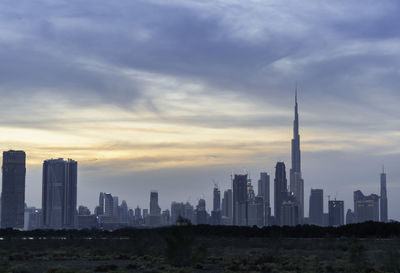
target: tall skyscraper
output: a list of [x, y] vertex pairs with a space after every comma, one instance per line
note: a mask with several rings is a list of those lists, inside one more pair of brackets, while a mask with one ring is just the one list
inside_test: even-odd
[[103, 215], [107, 217], [113, 217], [114, 215], [114, 200], [113, 196], [109, 193], [104, 193], [104, 197], [103, 201], [104, 203], [103, 205], [104, 211]]
[[260, 178], [258, 181], [258, 196], [262, 198], [263, 200], [263, 217], [264, 221], [263, 225], [265, 226], [269, 225], [270, 209], [270, 176], [265, 172], [261, 172], [260, 174]]
[[274, 206], [275, 224], [280, 225], [282, 221], [281, 220], [281, 209], [283, 202], [287, 201], [288, 197], [287, 184], [286, 171], [285, 164], [282, 162], [278, 162], [276, 165], [275, 170], [274, 191]]
[[297, 90], [296, 88], [295, 103], [295, 114], [293, 130], [293, 138], [291, 143], [292, 147], [291, 155], [292, 159], [292, 166], [290, 170], [290, 190], [294, 195], [295, 199], [299, 202], [299, 217], [300, 223], [303, 223], [304, 215], [304, 180], [302, 179], [301, 166], [301, 155], [300, 146], [299, 123], [298, 107], [297, 98]]
[[258, 196], [264, 197], [263, 198], [265, 203], [269, 205], [268, 206], [270, 205], [270, 177], [267, 172], [263, 172], [261, 173], [260, 174], [260, 178], [258, 181]]
[[380, 199], [380, 218], [381, 222], [388, 222], [388, 202], [387, 197], [386, 178], [386, 174], [384, 168], [384, 166], [381, 174], [380, 177], [380, 190], [381, 194]]
[[158, 192], [156, 191], [151, 191], [150, 196], [150, 207], [149, 224], [152, 226], [157, 226], [161, 225], [161, 208], [159, 207], [158, 200]]
[[77, 162], [73, 160], [69, 159], [66, 161], [62, 159], [52, 159], [44, 161], [43, 166], [43, 177], [42, 196], [43, 224], [45, 228], [59, 229], [64, 228], [76, 228], [77, 194]]
[[226, 217], [227, 220], [226, 220], [228, 224], [232, 224], [233, 210], [233, 204], [232, 197], [233, 199], [232, 193], [232, 189], [227, 189], [229, 190], [224, 191], [224, 199], [223, 197], [224, 203], [223, 201], [222, 215]]
[[1, 228], [9, 228], [24, 229], [25, 196], [25, 184], [26, 168], [25, 166], [26, 156], [24, 151], [15, 151], [12, 150], [3, 152], [2, 179], [1, 217]]
[[311, 189], [310, 199], [309, 208], [309, 223], [313, 225], [323, 226], [323, 190], [321, 189]]
[[248, 200], [247, 181], [248, 183], [247, 175], [236, 175], [236, 173], [232, 182], [233, 194], [233, 225], [247, 225], [247, 198]]
[[97, 215], [103, 215], [104, 213], [104, 193], [102, 192], [100, 192], [99, 197], [99, 204], [98, 208]]
[[344, 201], [332, 200], [328, 202], [329, 227], [330, 226], [339, 226], [344, 225]]
[[213, 211], [217, 211], [221, 209], [221, 196], [220, 191], [216, 185], [215, 186], [213, 190]]

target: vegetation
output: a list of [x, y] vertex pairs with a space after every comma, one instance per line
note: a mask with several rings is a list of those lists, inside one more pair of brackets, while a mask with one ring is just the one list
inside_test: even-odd
[[198, 226], [182, 223], [178, 226], [153, 229], [124, 229], [111, 232], [99, 230], [65, 230], [61, 231], [49, 230], [40, 230], [25, 232], [10, 230], [0, 230], [0, 272], [11, 273], [66, 273], [77, 272], [81, 273], [110, 272], [118, 273], [127, 272], [152, 272], [156, 273], [179, 272], [319, 272], [400, 272], [400, 240], [399, 223], [367, 223], [335, 228], [323, 228], [312, 226], [284, 227], [271, 227], [259, 229], [254, 227]]

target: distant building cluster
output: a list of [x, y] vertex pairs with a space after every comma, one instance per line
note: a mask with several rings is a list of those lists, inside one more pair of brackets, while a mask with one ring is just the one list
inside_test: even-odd
[[272, 214], [270, 198], [270, 175], [266, 172], [261, 172], [257, 185], [258, 189], [257, 194], [248, 174], [235, 174], [231, 176], [231, 187], [222, 192], [216, 184], [213, 189], [213, 201], [211, 214], [206, 210], [206, 200], [200, 199], [196, 206], [186, 202], [172, 202], [170, 209], [162, 210], [159, 205], [159, 192], [150, 191], [149, 209], [142, 209], [138, 206], [134, 209], [129, 208], [126, 201], [119, 202], [119, 198], [110, 193], [100, 192], [98, 204], [92, 213], [86, 206], [77, 206], [78, 163], [71, 159], [55, 159], [45, 160], [43, 164], [42, 189], [42, 208], [26, 207], [25, 200], [26, 156], [24, 151], [16, 151], [12, 150], [3, 152], [1, 210], [1, 228], [9, 228], [29, 230], [42, 228], [49, 229], [81, 229], [100, 228], [110, 230], [125, 227], [154, 227], [179, 224], [197, 224], [251, 226], [261, 227], [274, 225], [285, 226], [295, 226], [301, 224], [308, 224], [322, 226], [337, 226], [368, 221], [377, 221], [388, 222], [388, 206], [386, 180], [386, 174], [383, 168], [380, 178], [380, 196], [376, 194], [364, 195], [360, 190], [354, 191], [354, 208], [348, 210], [344, 215], [344, 201], [336, 200], [328, 200], [327, 212], [324, 212], [324, 189], [311, 189], [309, 200], [309, 216], [304, 216], [304, 181], [302, 177], [298, 105], [296, 92], [291, 159], [291, 165], [288, 184], [285, 162], [276, 162], [273, 184], [274, 209]]

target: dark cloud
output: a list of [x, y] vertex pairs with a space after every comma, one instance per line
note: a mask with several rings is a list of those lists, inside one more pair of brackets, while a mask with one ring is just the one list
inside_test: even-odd
[[[38, 128], [50, 130], [77, 130], [71, 124], [86, 126], [92, 122], [105, 123], [138, 121], [208, 128], [244, 128], [254, 130], [270, 127], [288, 127], [288, 150], [269, 159], [262, 151], [253, 157], [266, 162], [258, 165], [246, 158], [237, 169], [248, 167], [256, 173], [265, 167], [272, 172], [275, 160], [288, 159], [293, 91], [296, 81], [299, 87], [302, 130], [306, 145], [329, 145], [322, 139], [306, 139], [315, 132], [340, 138], [334, 145], [354, 148], [350, 151], [323, 150], [318, 152], [305, 151], [303, 160], [307, 194], [310, 187], [325, 187], [332, 197], [339, 190], [338, 197], [350, 202], [352, 186], [373, 185], [376, 166], [384, 162], [398, 162], [398, 151], [378, 143], [395, 144], [399, 139], [398, 133], [400, 109], [396, 103], [399, 99], [400, 36], [399, 5], [396, 1], [337, 1], [333, 2], [261, 1], [135, 1], [15, 1], [8, 0], [0, 2], [0, 93], [2, 97], [1, 122], [3, 126]], [[125, 192], [145, 192], [157, 187], [169, 199], [184, 200], [194, 192], [194, 199], [211, 188], [210, 179], [215, 178], [229, 185], [230, 166], [198, 167], [140, 172], [130, 175], [123, 173], [104, 174], [99, 168], [96, 173], [88, 172], [89, 165], [82, 169], [82, 200], [96, 200], [98, 190], [115, 192], [125, 199], [131, 198]], [[107, 113], [109, 117], [71, 117], [61, 114], [106, 105], [117, 106], [126, 115], [119, 117], [111, 110]], [[185, 111], [179, 111], [179, 103], [169, 104], [167, 95], [178, 91], [185, 93], [191, 100]], [[208, 97], [212, 105], [202, 110], [188, 110], [201, 97]], [[255, 109], [235, 107], [236, 115], [222, 110], [239, 101], [251, 106]], [[136, 164], [167, 160], [161, 158], [143, 157]], [[129, 144], [112, 142], [107, 148], [124, 147], [136, 149]], [[270, 114], [269, 108], [288, 109], [288, 114]], [[389, 163], [392, 177], [399, 177], [394, 163]], [[142, 199], [131, 201], [145, 206], [148, 199], [144, 194]], [[186, 84], [196, 84], [198, 91], [190, 93]], [[134, 115], [144, 110], [153, 114], [145, 117]], [[394, 178], [388, 185], [398, 189], [398, 183]], [[94, 149], [71, 145], [71, 150]], [[228, 148], [240, 149], [246, 146], [239, 143]], [[31, 176], [39, 176], [37, 169]]]

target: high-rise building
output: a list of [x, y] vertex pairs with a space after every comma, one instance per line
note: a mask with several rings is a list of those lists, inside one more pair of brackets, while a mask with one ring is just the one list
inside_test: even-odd
[[280, 225], [283, 226], [295, 226], [299, 224], [299, 205], [297, 201], [293, 199], [293, 200], [284, 201], [281, 206], [281, 221]]
[[25, 151], [17, 151], [12, 150], [3, 152], [2, 179], [1, 217], [1, 228], [9, 228], [24, 229], [25, 196], [25, 183], [26, 169], [25, 165], [26, 159]]
[[213, 211], [217, 211], [221, 209], [221, 196], [220, 191], [216, 185], [215, 186], [213, 190]]
[[371, 194], [367, 196], [366, 196], [359, 190], [354, 192], [354, 210], [357, 224], [358, 223], [360, 223], [368, 221], [379, 221], [380, 217], [379, 216], [379, 196], [375, 194]]
[[330, 226], [339, 226], [344, 225], [344, 201], [332, 200], [328, 202], [329, 227]]
[[61, 159], [53, 159], [44, 161], [43, 166], [42, 206], [42, 210], [43, 224], [45, 228], [59, 229], [64, 228], [76, 228], [77, 192], [77, 162], [73, 160], [69, 159], [66, 161], [60, 158]]
[[354, 212], [350, 209], [348, 209], [346, 215], [346, 225], [352, 224], [356, 223], [356, 218]]
[[78, 208], [78, 215], [90, 215], [91, 213], [89, 208], [85, 206], [81, 205]]
[[224, 203], [223, 201], [222, 216], [225, 217], [226, 217], [225, 220], [227, 224], [232, 224], [232, 220], [233, 214], [232, 209], [233, 211], [233, 204], [232, 197], [233, 199], [232, 193], [232, 189], [227, 189], [229, 190], [224, 191], [224, 199], [223, 197]]
[[274, 208], [275, 224], [280, 225], [281, 221], [281, 209], [283, 202], [287, 201], [288, 197], [287, 184], [286, 171], [285, 164], [282, 162], [278, 162], [276, 165], [275, 170], [274, 191]]
[[196, 208], [196, 224], [200, 225], [201, 224], [208, 224], [208, 215], [206, 209], [206, 202], [204, 199], [200, 199]]
[[384, 166], [381, 174], [380, 177], [380, 201], [380, 218], [381, 222], [388, 222], [388, 201], [387, 197], [386, 178], [386, 174], [384, 168]]
[[150, 206], [149, 225], [152, 226], [157, 226], [161, 225], [161, 208], [159, 207], [158, 200], [158, 192], [156, 191], [151, 191], [150, 196]]
[[258, 196], [263, 198], [264, 205], [263, 208], [263, 217], [264, 221], [263, 225], [265, 226], [269, 225], [269, 221], [268, 220], [270, 216], [270, 177], [268, 173], [267, 172], [263, 172], [261, 173], [260, 174], [260, 178], [258, 181]]
[[254, 200], [249, 201], [248, 206], [248, 218], [247, 222], [248, 226], [254, 226], [263, 227], [265, 222], [264, 217], [264, 208], [265, 206], [263, 197], [259, 196], [255, 196]]
[[138, 221], [142, 219], [141, 210], [141, 209], [138, 205], [136, 209], [135, 207], [135, 214], [134, 212], [135, 217], [135, 221]]
[[299, 117], [298, 113], [297, 92], [296, 88], [295, 103], [295, 114], [293, 130], [293, 138], [291, 143], [292, 147], [291, 157], [292, 159], [292, 165], [290, 171], [290, 190], [294, 195], [295, 199], [299, 202], [299, 215], [300, 223], [303, 223], [304, 215], [304, 180], [302, 179], [301, 164], [300, 138], [299, 131]]
[[264, 201], [264, 203], [270, 205], [270, 177], [268, 173], [264, 172], [263, 172], [261, 173], [260, 174], [260, 178], [258, 181], [258, 196], [259, 196], [263, 197]]
[[119, 219], [119, 214], [117, 213], [119, 213], [118, 209], [119, 205], [119, 197], [117, 196], [112, 196], [113, 200], [113, 222], [117, 222], [119, 221], [118, 217]]
[[248, 180], [247, 178], [247, 174], [245, 175], [235, 175], [233, 181], [232, 180], [233, 196], [233, 225], [247, 225], [247, 201], [248, 197], [247, 184]]
[[104, 213], [104, 193], [102, 192], [100, 192], [99, 197], [99, 204], [98, 208], [97, 215], [103, 215]]
[[310, 199], [309, 208], [309, 224], [321, 226], [323, 225], [323, 190], [321, 189], [311, 189]]
[[104, 193], [104, 200], [103, 198], [104, 203], [103, 205], [104, 211], [103, 215], [107, 217], [113, 217], [114, 215], [114, 200], [113, 196], [109, 193]]
[[126, 224], [128, 223], [128, 206], [125, 200], [123, 200], [118, 208], [119, 212], [119, 220], [118, 222]]

